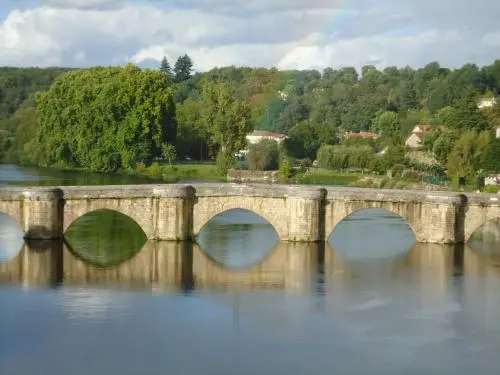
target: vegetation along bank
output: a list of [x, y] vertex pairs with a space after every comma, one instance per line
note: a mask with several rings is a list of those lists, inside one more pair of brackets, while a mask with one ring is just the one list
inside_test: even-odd
[[[458, 69], [447, 69], [434, 62], [418, 69], [391, 67], [379, 70], [373, 66], [365, 66], [359, 71], [353, 68], [297, 71], [280, 71], [276, 69], [226, 67], [193, 74], [193, 61], [185, 55], [178, 58], [172, 68], [165, 58], [158, 69], [142, 69], [133, 65], [79, 69], [55, 68], [0, 68], [0, 160], [5, 163], [145, 175], [170, 181], [183, 180], [225, 180], [228, 169], [279, 170], [280, 179], [287, 182], [352, 184], [357, 186], [453, 188], [461, 184], [466, 189], [497, 191], [496, 176], [500, 171], [500, 101], [500, 59], [482, 68], [470, 63]], [[259, 130], [260, 141], [248, 136]]]

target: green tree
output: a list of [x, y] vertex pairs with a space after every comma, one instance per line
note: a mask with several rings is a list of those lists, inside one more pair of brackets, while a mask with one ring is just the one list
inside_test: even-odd
[[258, 143], [249, 145], [247, 157], [248, 163], [248, 168], [253, 171], [273, 170], [277, 170], [279, 166], [279, 156], [278, 145], [276, 141], [272, 140], [268, 140], [264, 139]]
[[458, 138], [458, 134], [453, 131], [445, 131], [438, 136], [433, 145], [432, 150], [437, 160], [441, 165], [445, 166], [447, 163], [449, 154], [451, 153]]
[[162, 145], [162, 156], [163, 158], [168, 160], [170, 165], [172, 164], [171, 161], [176, 159], [177, 155], [177, 153], [174, 145], [166, 143]]
[[43, 148], [46, 164], [54, 166], [81, 167], [96, 171], [112, 171], [121, 168], [133, 168], [137, 162], [144, 161], [145, 154], [149, 158], [160, 155], [162, 143], [175, 143], [176, 130], [175, 105], [173, 101], [173, 89], [167, 86], [168, 82], [162, 72], [151, 70], [143, 70], [131, 64], [124, 67], [98, 67], [73, 71], [60, 76], [47, 92], [39, 94], [37, 100], [40, 122], [37, 139]]
[[232, 155], [246, 146], [246, 136], [252, 129], [251, 116], [250, 109], [247, 103], [234, 97], [232, 85], [224, 81], [219, 81], [207, 80], [203, 87], [203, 101], [202, 118], [210, 137], [211, 143], [217, 146], [224, 153]]
[[167, 56], [164, 56], [160, 64], [160, 71], [164, 74], [168, 81], [170, 83], [174, 81], [174, 73], [173, 75], [172, 69], [166, 57]]
[[373, 129], [378, 132], [383, 136], [390, 137], [401, 131], [401, 127], [397, 113], [386, 111], [378, 114], [373, 121], [372, 126]]
[[288, 154], [296, 158], [309, 158], [314, 159], [316, 158], [316, 154], [321, 145], [326, 144], [335, 144], [335, 130], [325, 125], [315, 125], [308, 123], [300, 123], [292, 128], [288, 134], [288, 138], [284, 142], [284, 147]]
[[193, 63], [190, 57], [186, 54], [184, 56], [180, 56], [177, 60], [174, 66], [175, 81], [179, 83], [187, 80], [191, 78], [191, 74], [193, 69]]
[[475, 130], [469, 130], [460, 137], [455, 144], [448, 158], [447, 166], [449, 175], [457, 177], [472, 177], [476, 171], [483, 169], [484, 164], [489, 151], [491, 148], [491, 135], [488, 131], [478, 132]]
[[455, 114], [455, 126], [458, 128], [468, 130], [476, 129], [477, 130], [485, 130], [488, 126], [488, 122], [485, 115], [482, 111], [478, 109], [476, 101], [475, 93], [471, 92], [465, 97], [457, 102], [454, 107], [456, 111]]

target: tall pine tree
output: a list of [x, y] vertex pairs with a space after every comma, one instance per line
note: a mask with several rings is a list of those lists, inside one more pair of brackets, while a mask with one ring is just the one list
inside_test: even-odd
[[190, 57], [186, 54], [184, 56], [180, 56], [177, 60], [174, 67], [175, 81], [179, 83], [187, 80], [191, 77], [191, 73], [193, 68], [193, 63]]
[[161, 62], [159, 70], [164, 74], [170, 84], [174, 79], [174, 75], [172, 71], [171, 67], [166, 57], [164, 56]]

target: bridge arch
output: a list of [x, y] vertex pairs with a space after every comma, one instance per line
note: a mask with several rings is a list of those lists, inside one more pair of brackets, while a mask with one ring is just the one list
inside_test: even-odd
[[128, 217], [138, 224], [148, 238], [154, 238], [155, 232], [155, 218], [152, 214], [154, 205], [152, 199], [142, 199], [123, 201], [119, 199], [84, 199], [72, 200], [66, 200], [64, 207], [64, 220], [63, 233], [65, 233], [74, 222], [84, 215], [102, 210], [113, 211], [124, 215]]
[[331, 236], [339, 224], [354, 213], [372, 209], [381, 209], [400, 218], [408, 225], [417, 241], [420, 241], [419, 234], [421, 232], [422, 220], [419, 218], [421, 213], [418, 205], [412, 204], [405, 202], [377, 201], [345, 201], [343, 202], [335, 201], [328, 204], [326, 212], [325, 239], [329, 240]]
[[[274, 228], [280, 239], [286, 239], [288, 235], [288, 211], [281, 208], [277, 208], [272, 199], [255, 199], [254, 197], [234, 196], [216, 200], [210, 199], [203, 200], [203, 198], [199, 199], [197, 204], [194, 206], [193, 225], [193, 234], [197, 235], [206, 224], [214, 217], [225, 212], [236, 209], [241, 209], [250, 211], [260, 216], [264, 219]], [[286, 206], [286, 203], [282, 203]]]
[[[466, 222], [465, 228], [466, 226], [464, 233], [464, 242], [467, 243], [471, 239], [472, 235], [489, 223], [496, 221], [500, 224], [500, 213], [497, 217], [496, 215], [490, 217], [486, 217], [478, 218], [470, 220], [470, 222], [468, 226]], [[500, 231], [500, 226], [499, 229]]]

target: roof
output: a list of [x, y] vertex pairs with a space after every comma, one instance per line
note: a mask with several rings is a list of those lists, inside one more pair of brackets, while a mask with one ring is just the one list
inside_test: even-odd
[[[432, 127], [430, 125], [424, 124], [418, 124], [420, 125], [416, 125], [414, 129], [417, 127], [419, 127], [420, 128], [422, 132], [430, 132], [432, 131]], [[413, 133], [417, 133], [419, 132], [415, 132]]]
[[270, 131], [257, 130], [259, 131], [255, 131], [247, 135], [248, 136], [258, 136], [262, 137], [279, 138], [285, 138], [286, 136], [285, 134], [269, 132]]

